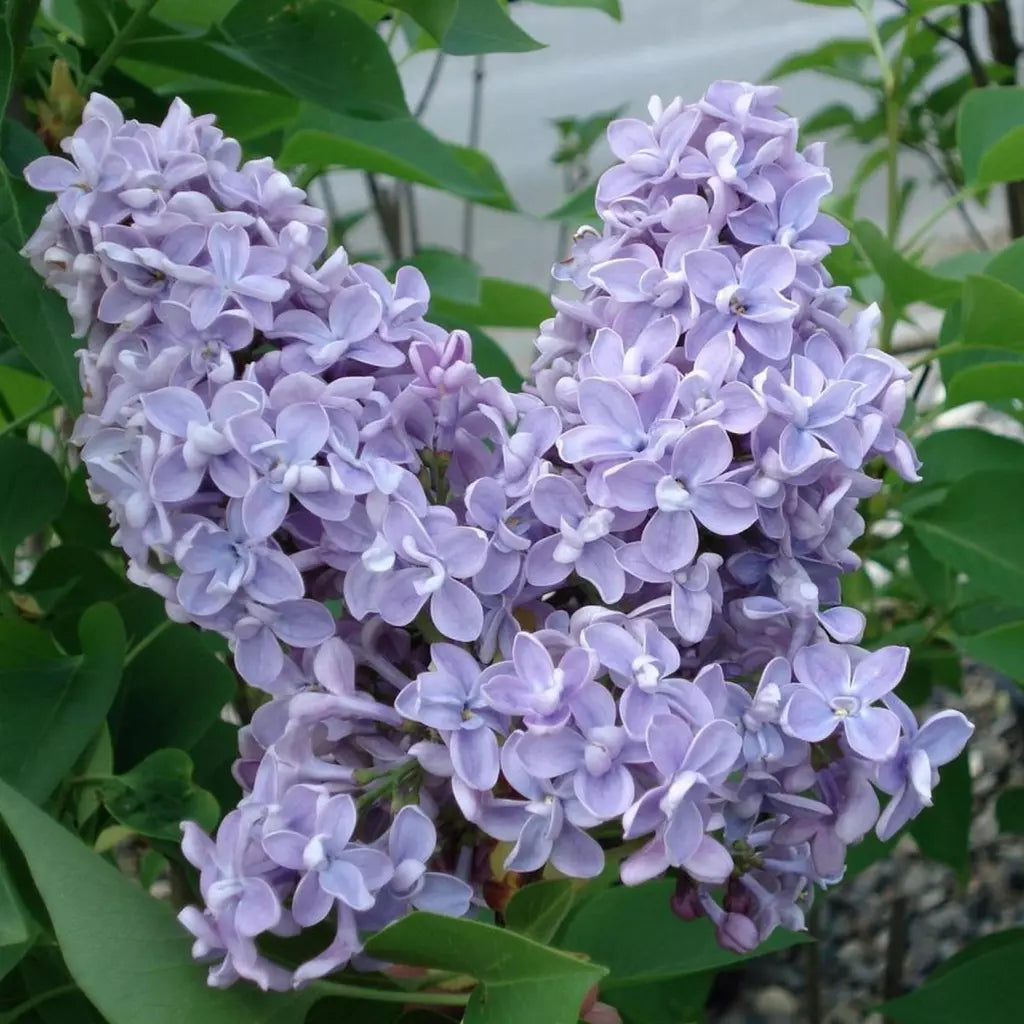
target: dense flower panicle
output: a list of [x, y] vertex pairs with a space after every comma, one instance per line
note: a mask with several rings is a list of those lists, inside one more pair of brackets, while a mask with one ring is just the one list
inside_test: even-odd
[[[597, 875], [616, 836], [643, 842], [621, 865], [627, 885], [672, 873], [678, 914], [710, 917], [724, 946], [747, 951], [778, 927], [800, 928], [814, 888], [842, 877], [846, 849], [874, 827], [884, 839], [930, 802], [938, 768], [960, 752], [972, 728], [959, 712], [943, 712], [920, 726], [894, 691], [906, 664], [905, 649], [861, 650], [864, 616], [840, 603], [840, 576], [859, 565], [851, 546], [864, 529], [856, 504], [880, 486], [864, 467], [876, 457], [912, 481], [917, 460], [900, 428], [907, 370], [870, 345], [874, 308], [841, 322], [847, 298], [821, 263], [846, 232], [818, 206], [832, 186], [819, 146], [796, 149], [797, 124], [776, 107], [776, 90], [720, 81], [697, 104], [651, 102], [649, 120], [614, 121], [608, 139], [618, 160], [597, 185], [601, 230], [582, 228], [554, 277], [577, 288], [541, 327], [527, 392], [515, 395], [474, 369], [469, 336], [430, 323], [425, 279], [408, 266], [394, 280], [327, 248], [323, 217], [269, 160], [242, 162], [240, 147], [177, 100], [160, 127], [125, 120], [112, 102], [94, 94], [64, 158], [44, 156], [25, 170], [30, 184], [57, 194], [25, 254], [68, 303], [80, 338], [85, 411], [75, 429], [94, 497], [109, 507], [132, 579], [159, 592], [173, 618], [224, 634], [241, 678], [269, 695], [241, 731], [235, 774], [245, 794], [211, 840], [187, 824], [184, 853], [200, 870], [203, 905], [181, 914], [217, 986], [244, 977], [270, 989], [299, 985], [361, 959], [362, 938], [413, 908], [464, 915], [481, 895], [498, 842], [508, 871]], [[268, 960], [261, 937], [325, 928], [324, 951], [292, 971]]]

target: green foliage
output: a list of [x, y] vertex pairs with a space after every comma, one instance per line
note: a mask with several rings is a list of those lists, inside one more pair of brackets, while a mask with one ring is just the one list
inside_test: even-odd
[[510, 18], [504, 5], [498, 0], [458, 0], [454, 14], [442, 41], [442, 48], [448, 53], [455, 55], [468, 55], [495, 52], [523, 52], [539, 49], [543, 45], [531, 37]]
[[942, 503], [923, 510], [910, 517], [915, 532], [927, 549], [939, 560], [966, 574], [978, 587], [994, 593], [1024, 594], [1024, 521], [1018, 513], [1024, 498], [1024, 472], [1019, 468], [1014, 472], [986, 471], [969, 474], [952, 485]]
[[368, 939], [366, 950], [372, 956], [396, 962], [469, 974], [481, 983], [474, 989], [463, 1019], [464, 1024], [516, 1024], [541, 1019], [547, 1024], [576, 1024], [580, 1004], [588, 991], [605, 973], [605, 968], [552, 949], [512, 931], [465, 919], [457, 920], [416, 911]]
[[934, 792], [934, 803], [928, 811], [910, 823], [909, 830], [922, 852], [927, 856], [953, 868], [962, 882], [966, 882], [969, 871], [969, 833], [972, 814], [971, 784], [966, 752], [940, 770], [941, 784]]
[[1000, 832], [1009, 835], [1024, 836], [1024, 787], [1017, 786], [1003, 791], [998, 797], [996, 807], [996, 816]]
[[[610, 969], [601, 984], [601, 999], [619, 1008], [630, 1021], [665, 1024], [694, 1016], [702, 1006], [713, 970], [734, 965], [747, 958], [726, 951], [714, 940], [713, 928], [706, 918], [684, 923], [668, 906], [675, 882], [665, 879], [632, 888], [613, 887], [593, 897], [573, 916], [557, 941], [562, 948], [583, 953]], [[805, 941], [807, 937], [779, 930], [760, 948], [757, 955]]]
[[971, 185], [982, 186], [1019, 179], [1024, 173], [1024, 135], [1021, 130], [1021, 124], [1024, 119], [1024, 88], [991, 87], [970, 92], [961, 105], [957, 121], [957, 142], [962, 158], [965, 181]]
[[110, 1024], [220, 1024], [234, 1020], [255, 1024], [301, 1024], [310, 1005], [320, 994], [314, 989], [295, 995], [272, 995], [240, 987], [225, 991], [209, 988], [191, 959], [189, 938], [174, 919], [168, 907], [155, 900], [5, 783], [0, 782], [0, 816], [21, 851], [47, 912], [70, 976]]
[[103, 800], [112, 817], [122, 825], [139, 835], [174, 842], [180, 839], [180, 823], [185, 820], [194, 821], [207, 830], [215, 830], [219, 816], [219, 808], [213, 796], [193, 783], [193, 762], [182, 750], [164, 749], [152, 754], [129, 771], [102, 783]]
[[566, 879], [555, 879], [532, 883], [517, 891], [509, 902], [504, 914], [506, 927], [540, 943], [548, 943], [554, 938], [572, 907], [575, 893], [573, 883]]
[[[41, 631], [28, 643], [0, 653], [0, 757], [0, 776], [39, 803], [47, 798], [70, 769], [102, 723], [118, 688], [124, 652], [124, 631], [115, 608], [99, 603], [83, 614], [79, 629], [83, 654], [74, 658], [61, 657]], [[11, 624], [4, 623], [8, 637]]]
[[[249, 61], [295, 96], [336, 112], [385, 117], [400, 117], [408, 115], [402, 84], [382, 37], [355, 14], [330, 0], [310, 0], [290, 5], [274, 0], [238, 0], [221, 25], [225, 36]], [[372, 80], [373, 89], [363, 87]]]
[[883, 1008], [887, 1017], [899, 1024], [960, 1024], [968, 1020], [975, 1024], [1003, 1024], [1007, 1019], [1008, 1007], [1019, 1004], [1024, 997], [1024, 976], [1020, 969], [1021, 958], [1024, 953], [1024, 934], [1020, 928], [1011, 932], [981, 940], [977, 953], [971, 953], [971, 947], [964, 951], [915, 992], [886, 1004]]
[[71, 324], [64, 300], [54, 293], [40, 287], [37, 276], [19, 252], [27, 234], [19, 219], [10, 179], [0, 165], [0, 280], [4, 281], [0, 294], [0, 319], [10, 336], [32, 366], [51, 383], [64, 405], [71, 411], [79, 410], [81, 401]]
[[[53, 460], [39, 449], [16, 437], [0, 437], [0, 562], [9, 572], [13, 572], [15, 552], [19, 544], [29, 536], [41, 530], [59, 514], [65, 501], [65, 484]], [[24, 487], [31, 480], [31, 488]]]

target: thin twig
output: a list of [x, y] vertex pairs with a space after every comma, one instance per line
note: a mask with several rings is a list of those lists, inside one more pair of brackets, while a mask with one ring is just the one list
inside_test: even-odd
[[119, 57], [124, 48], [137, 32], [158, 0], [142, 0], [124, 26], [116, 33], [80, 85], [80, 94], [87, 96], [92, 88], [100, 82], [105, 74]]
[[821, 914], [821, 905], [820, 900], [813, 904], [810, 912], [808, 926], [814, 940], [805, 945], [805, 996], [807, 1019], [808, 1024], [822, 1024], [823, 1016], [822, 982], [820, 942], [817, 940]]
[[903, 982], [903, 972], [907, 949], [907, 934], [906, 921], [908, 902], [906, 895], [899, 895], [893, 900], [890, 910], [890, 914], [883, 995], [886, 1001], [894, 999], [902, 994]]
[[[1022, 51], [1014, 36], [1011, 12], [1007, 0], [994, 0], [984, 6], [984, 14], [987, 23], [989, 43], [995, 61], [1010, 70], [1010, 85], [1017, 82], [1017, 63]], [[1024, 181], [1008, 181], [1005, 186], [1006, 201], [1009, 217], [1011, 238], [1015, 239], [1024, 236]]]
[[[399, 182], [397, 195], [401, 209], [404, 213], [408, 235], [410, 255], [417, 253], [420, 248], [420, 234], [415, 189], [411, 182]], [[413, 117], [418, 120], [424, 115], [438, 85], [445, 60], [445, 52], [438, 50], [422, 92], [413, 109]]]
[[[474, 149], [478, 147], [482, 128], [482, 107], [485, 70], [484, 54], [479, 54], [474, 58], [469, 135], [469, 146]], [[462, 242], [462, 255], [467, 258], [471, 257], [473, 246], [473, 235], [475, 207], [471, 200], [466, 200], [463, 209]]]
[[439, 50], [430, 71], [422, 93], [413, 110], [413, 117], [418, 119], [425, 113], [436, 88], [439, 82], [445, 59], [445, 53]]
[[50, 990], [33, 996], [11, 1010], [0, 1015], [0, 1024], [12, 1024], [26, 1014], [45, 1002], [71, 994], [79, 991], [78, 985], [68, 983], [54, 988]]
[[373, 173], [366, 173], [364, 176], [383, 236], [392, 260], [397, 262], [403, 258], [402, 234], [400, 216], [396, 216], [397, 206], [393, 199], [380, 185]]
[[969, 21], [970, 15], [969, 5], [964, 4], [959, 7], [961, 29], [959, 35], [926, 17], [914, 14], [905, 0], [893, 0], [902, 11], [917, 18], [920, 24], [930, 32], [958, 47], [964, 54], [976, 85], [983, 85], [987, 83], [987, 75], [972, 41]]
[[322, 200], [327, 217], [328, 243], [330, 251], [336, 248], [339, 242], [336, 233], [336, 225], [340, 217], [340, 213], [329, 178], [329, 174], [325, 173], [318, 179], [320, 183]]
[[973, 31], [971, 22], [972, 8], [970, 4], [961, 4], [958, 9], [960, 24], [960, 30], [958, 45], [966, 58], [974, 85], [981, 87], [988, 84], [989, 76], [979, 55], [973, 40]]

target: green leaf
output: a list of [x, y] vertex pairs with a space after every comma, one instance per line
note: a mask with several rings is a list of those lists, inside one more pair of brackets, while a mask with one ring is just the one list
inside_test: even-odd
[[1024, 443], [980, 428], [967, 427], [941, 430], [927, 436], [917, 444], [917, 451], [922, 463], [921, 473], [924, 483], [929, 486], [952, 483], [970, 474], [984, 470], [1024, 471]]
[[1024, 592], [1024, 518], [1019, 514], [1024, 505], [1024, 472], [983, 471], [964, 477], [952, 485], [944, 502], [916, 513], [910, 520], [918, 537], [934, 557], [968, 576], [976, 585], [996, 594], [1019, 594]]
[[150, 755], [132, 769], [103, 784], [103, 801], [111, 815], [121, 824], [138, 834], [175, 843], [181, 839], [180, 823], [186, 820], [195, 821], [207, 831], [215, 830], [219, 816], [219, 807], [214, 797], [193, 782], [193, 762], [182, 750], [162, 749]]
[[455, 919], [416, 911], [369, 938], [365, 949], [369, 956], [389, 961], [469, 974], [481, 982], [472, 993], [462, 1024], [520, 1024], [525, 1021], [542, 1021], [546, 1024], [576, 1024], [582, 1000], [591, 987], [602, 977], [606, 969], [544, 946], [511, 931], [468, 919]]
[[894, 249], [877, 226], [869, 221], [859, 220], [852, 225], [851, 232], [853, 239], [861, 250], [865, 258], [884, 283], [885, 289], [897, 307], [904, 308], [912, 303], [921, 302], [943, 309], [959, 298], [961, 287], [957, 281], [940, 277], [911, 262]]
[[[480, 301], [481, 284], [479, 270], [474, 262], [453, 251], [439, 248], [424, 248], [406, 262], [418, 268], [423, 274], [430, 288], [431, 295], [459, 303], [474, 305]], [[389, 269], [389, 274], [394, 274], [399, 266], [395, 265]]]
[[318, 117], [314, 110], [303, 114], [299, 124], [326, 123], [331, 131], [301, 127], [287, 138], [278, 162], [286, 168], [301, 164], [317, 167], [348, 167], [388, 175], [448, 192], [499, 209], [515, 209], [515, 205], [489, 160], [481, 154], [475, 154], [476, 167], [469, 166], [463, 149], [444, 142], [414, 120], [402, 118], [385, 121], [369, 121], [333, 114]]
[[[156, 619], [151, 615], [146, 618], [150, 630], [161, 630], [127, 665], [120, 693], [110, 716], [117, 768], [135, 764], [158, 748], [171, 747], [188, 750], [201, 739], [235, 693], [236, 681], [232, 672], [214, 652], [224, 649], [221, 639], [188, 626], [168, 623], [160, 602], [156, 602]], [[138, 604], [144, 595], [130, 587], [127, 601]]]
[[179, 23], [207, 28], [224, 17], [238, 0], [159, 0], [151, 13], [154, 17], [170, 23]]
[[1024, 681], [1024, 622], [1009, 622], [972, 635], [955, 637], [954, 642], [965, 655], [987, 664], [998, 671], [1019, 681]]
[[388, 0], [388, 6], [406, 13], [430, 35], [438, 44], [442, 41], [450, 25], [459, 0]]
[[932, 971], [928, 979], [929, 983], [979, 957], [1001, 948], [1024, 942], [1024, 927], [1012, 927], [998, 932], [992, 933], [972, 941], [948, 959], [942, 961]]
[[0, 855], [0, 948], [26, 944], [30, 939], [32, 926], [17, 890], [16, 884], [10, 875], [2, 855]]
[[713, 971], [633, 985], [616, 986], [602, 992], [602, 999], [617, 1009], [625, 1024], [694, 1024], [702, 1019], [704, 1007], [715, 976]]
[[949, 408], [975, 401], [994, 402], [1024, 398], [1024, 361], [1007, 363], [1001, 362], [987, 362], [965, 368], [953, 375], [947, 386], [946, 404]]
[[1019, 127], [1010, 131], [989, 147], [982, 157], [978, 175], [980, 184], [988, 185], [1021, 180], [1024, 176], [1024, 127]]
[[540, 49], [543, 45], [526, 33], [512, 20], [499, 0], [458, 0], [457, 7], [442, 41], [442, 49], [451, 55], [471, 55], [495, 52], [524, 52]]
[[13, 76], [13, 57], [11, 41], [5, 18], [0, 18], [0, 117], [6, 108]]
[[966, 345], [1024, 351], [1024, 293], [993, 278], [977, 275], [967, 277], [963, 292], [963, 319], [961, 329], [962, 340]]
[[52, 390], [49, 384], [39, 377], [6, 365], [0, 365], [0, 391], [15, 417], [19, 418], [38, 408], [44, 404]]
[[484, 277], [481, 282], [480, 300], [478, 304], [455, 303], [442, 299], [432, 305], [432, 311], [439, 317], [455, 322], [457, 326], [474, 325], [485, 327], [496, 327], [536, 329], [542, 321], [553, 314], [550, 299], [546, 293], [532, 286], [497, 278]]
[[299, 113], [300, 103], [294, 97], [278, 94], [238, 89], [191, 89], [186, 92], [188, 100], [194, 109], [215, 114], [220, 128], [228, 135], [241, 141], [246, 142], [289, 125]]
[[910, 824], [909, 830], [924, 855], [952, 867], [962, 882], [966, 883], [970, 867], [969, 837], [972, 803], [971, 782], [965, 752], [940, 770], [941, 781], [934, 793], [934, 803]]
[[814, 71], [833, 77], [860, 83], [864, 81], [866, 67], [874, 55], [870, 44], [866, 39], [849, 38], [831, 40], [809, 50], [790, 55], [774, 66], [764, 77], [764, 81], [773, 81], [802, 71]]
[[[1016, 137], [1024, 120], [1024, 88], [993, 86], [987, 88], [971, 90], [965, 97], [958, 112], [956, 133], [966, 184], [981, 186], [1011, 179], [989, 176], [1008, 168], [1009, 153], [1003, 139]], [[1011, 165], [1017, 161], [1010, 158]]]
[[[637, 987], [731, 966], [749, 958], [730, 953], [715, 942], [713, 926], [705, 918], [685, 923], [671, 911], [669, 903], [675, 883], [667, 878], [635, 887], [616, 886], [597, 895], [572, 917], [558, 943], [567, 950], [585, 953], [592, 959], [608, 966], [610, 972], [601, 985], [602, 998], [615, 1004], [615, 995], [621, 989]], [[752, 955], [759, 955], [806, 941], [804, 936], [779, 930]]]
[[14, 342], [36, 369], [50, 381], [65, 406], [74, 414], [81, 408], [81, 395], [75, 351], [78, 345], [72, 337], [72, 325], [64, 300], [44, 287], [42, 281], [19, 251], [25, 241], [25, 233], [19, 221], [10, 180], [0, 166], [0, 281], [4, 282], [0, 294], [0, 318]]
[[301, 1024], [312, 1002], [320, 996], [316, 988], [284, 995], [268, 994], [240, 985], [227, 991], [207, 987], [204, 969], [190, 958], [191, 940], [166, 904], [157, 901], [8, 786], [0, 782], [0, 814], [19, 847], [50, 917], [62, 955], [73, 979], [110, 1024], [224, 1024], [225, 1020], [254, 1024]]
[[20, 619], [0, 618], [0, 670], [17, 670], [38, 667], [43, 664], [61, 657], [61, 652], [54, 643], [52, 638], [44, 629]]
[[124, 50], [119, 67], [130, 76], [154, 88], [159, 88], [163, 76], [152, 69], [168, 69], [205, 81], [280, 96], [284, 91], [275, 76], [261, 71], [240, 60], [237, 52], [226, 46], [179, 34], [169, 35], [158, 34], [151, 37], [134, 39]]
[[944, 610], [951, 608], [955, 600], [956, 588], [956, 578], [954, 573], [945, 565], [933, 557], [915, 536], [912, 530], [908, 528], [906, 551], [913, 579], [919, 589], [924, 605]]
[[13, 570], [15, 549], [25, 538], [39, 531], [57, 517], [64, 504], [66, 493], [64, 481], [54, 461], [42, 450], [14, 436], [0, 438], [0, 560], [9, 572]]
[[1024, 836], [1024, 787], [1019, 786], [1006, 789], [998, 796], [996, 804], [996, 816], [1000, 832], [1009, 835]]
[[1021, 959], [1024, 954], [1024, 942], [1017, 940], [1002, 945], [982, 955], [970, 958], [954, 968], [939, 974], [908, 995], [887, 1003], [881, 1008], [886, 1018], [901, 1024], [1006, 1024], [1012, 1006], [1024, 1004], [1024, 974], [1021, 970]]
[[589, 8], [601, 11], [618, 21], [622, 20], [622, 14], [619, 0], [531, 0], [534, 4], [553, 7], [564, 7]]
[[333, 111], [380, 117], [402, 117], [408, 115], [402, 84], [389, 51], [381, 37], [356, 14], [329, 0], [307, 0], [285, 5], [279, 0], [239, 0], [221, 24], [225, 35], [256, 67], [297, 96]]
[[1024, 292], [1024, 239], [1017, 239], [996, 253], [990, 256], [984, 265], [983, 272], [989, 277], [995, 278]]
[[506, 926], [516, 932], [543, 944], [550, 943], [572, 906], [574, 898], [574, 885], [569, 879], [554, 879], [535, 882], [522, 887], [514, 894], [506, 907], [504, 915]]
[[102, 723], [118, 687], [124, 655], [124, 631], [116, 610], [108, 604], [96, 604], [83, 615], [78, 629], [84, 654], [78, 658], [61, 658], [0, 672], [0, 776], [36, 802], [46, 799], [80, 756]]
[[558, 207], [544, 215], [544, 219], [566, 222], [575, 226], [587, 223], [596, 223], [600, 219], [595, 210], [596, 192], [596, 182], [584, 187], [569, 197]]

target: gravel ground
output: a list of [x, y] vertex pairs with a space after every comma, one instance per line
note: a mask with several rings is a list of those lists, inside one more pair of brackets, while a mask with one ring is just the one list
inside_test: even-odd
[[804, 1021], [826, 1024], [883, 1024], [876, 1008], [884, 999], [890, 924], [894, 902], [903, 897], [906, 902], [906, 952], [897, 991], [908, 992], [921, 983], [933, 968], [978, 937], [1024, 923], [1024, 838], [999, 836], [995, 816], [995, 797], [1007, 786], [1024, 785], [1024, 696], [1014, 682], [1001, 683], [981, 671], [967, 670], [963, 696], [951, 697], [945, 705], [962, 709], [977, 725], [968, 751], [975, 808], [971, 836], [971, 876], [965, 889], [959, 885], [952, 869], [923, 859], [912, 838], [903, 838], [890, 858], [877, 862], [828, 893], [817, 908], [816, 932], [820, 983], [820, 1017], [809, 1014], [806, 946], [756, 960], [745, 971], [718, 979], [706, 1024], [781, 1024]]

